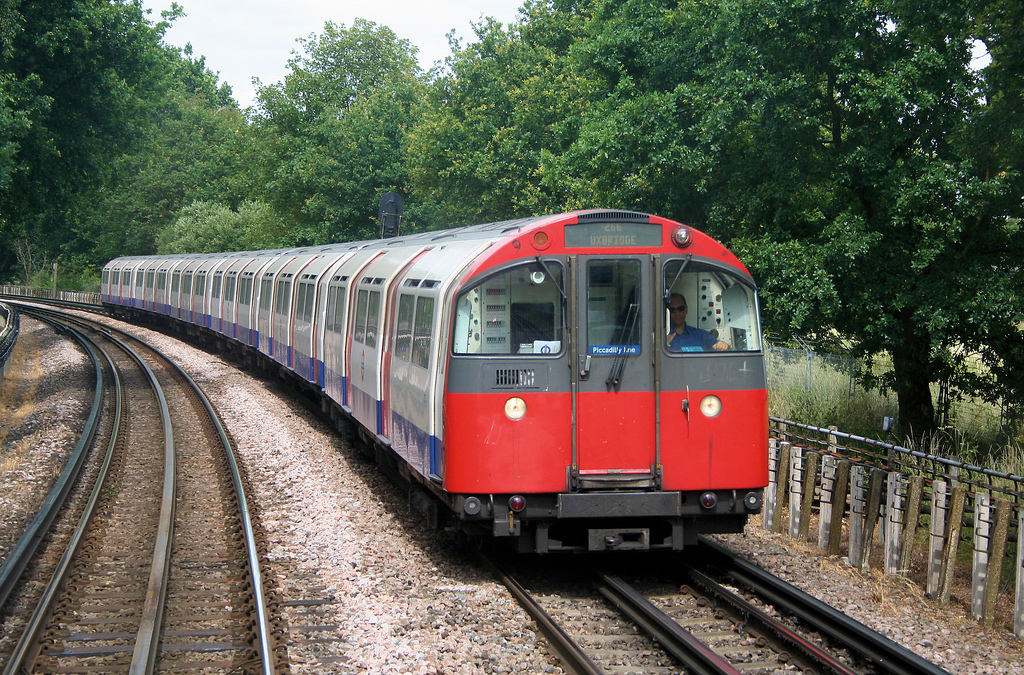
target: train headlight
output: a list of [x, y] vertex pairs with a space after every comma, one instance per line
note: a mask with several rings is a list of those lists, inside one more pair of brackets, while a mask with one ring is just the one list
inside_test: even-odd
[[692, 241], [692, 231], [687, 226], [678, 226], [672, 233], [671, 237], [673, 244], [680, 248], [684, 248], [690, 245]]
[[700, 403], [700, 410], [702, 414], [709, 418], [713, 418], [720, 414], [722, 407], [722, 403], [720, 398], [714, 395], [708, 395], [703, 398]]
[[521, 419], [525, 416], [527, 408], [525, 401], [521, 398], [517, 397], [512, 397], [505, 402], [504, 411], [507, 417], [513, 421], [517, 421]]

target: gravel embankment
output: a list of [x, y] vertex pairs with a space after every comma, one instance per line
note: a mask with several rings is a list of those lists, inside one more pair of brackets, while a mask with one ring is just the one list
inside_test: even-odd
[[[240, 371], [219, 358], [163, 336], [143, 330], [147, 338], [180, 362], [206, 391], [230, 429], [255, 490], [254, 496], [270, 543], [270, 561], [277, 571], [278, 587], [285, 599], [332, 597], [334, 602], [324, 606], [324, 623], [338, 626], [331, 637], [341, 639], [290, 649], [293, 673], [562, 673], [514, 599], [441, 533], [430, 532], [407, 508], [405, 496], [327, 426], [280, 388]], [[855, 572], [839, 560], [819, 558], [810, 547], [762, 530], [758, 518], [744, 535], [722, 536], [721, 541], [766, 568], [954, 673], [1024, 673], [1024, 645], [1005, 630], [984, 630], [960, 604], [940, 608], [908, 581]], [[53, 395], [55, 410], [62, 405], [59, 387], [39, 387]], [[41, 375], [43, 382], [55, 376], [52, 367]], [[55, 439], [64, 438], [55, 426]]]

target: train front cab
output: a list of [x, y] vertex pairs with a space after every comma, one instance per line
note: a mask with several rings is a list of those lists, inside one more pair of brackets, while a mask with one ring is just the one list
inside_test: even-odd
[[[767, 399], [755, 287], [748, 273], [729, 251], [706, 236], [672, 222], [636, 214], [611, 213], [557, 227], [525, 230], [512, 246], [526, 254], [478, 274], [457, 295], [445, 405], [445, 484], [462, 525], [489, 528], [495, 537], [514, 537], [520, 550], [680, 549], [695, 542], [700, 533], [741, 531], [748, 515], [760, 511], [762, 489], [767, 483]], [[673, 327], [668, 304], [686, 298], [689, 325], [706, 330], [713, 337], [671, 349], [667, 338]], [[712, 347], [720, 341], [729, 347], [722, 352]]]

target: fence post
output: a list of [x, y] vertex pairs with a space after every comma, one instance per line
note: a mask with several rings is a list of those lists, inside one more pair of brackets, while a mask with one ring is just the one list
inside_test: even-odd
[[951, 504], [947, 513], [939, 587], [937, 597], [938, 602], [943, 605], [949, 604], [956, 560], [956, 556], [958, 551], [967, 491], [963, 485], [957, 485], [953, 490]]
[[901, 542], [901, 526], [904, 514], [905, 493], [907, 480], [905, 476], [897, 472], [889, 473], [887, 483], [886, 514], [884, 522], [885, 533], [884, 564], [884, 574], [891, 575], [898, 573]]
[[764, 498], [763, 527], [770, 531], [774, 522], [778, 499], [779, 443], [777, 439], [773, 438], [769, 438], [769, 479]]
[[1024, 639], [1024, 573], [1021, 572], [1024, 568], [1024, 509], [1017, 511], [1018, 528], [1017, 533], [1017, 548], [1015, 572], [1016, 591], [1015, 596], [1014, 625], [1013, 632], [1019, 639]]
[[819, 521], [818, 544], [819, 549], [827, 552], [830, 536], [833, 511], [832, 507], [836, 485], [836, 480], [838, 469], [838, 460], [833, 456], [824, 454], [821, 458], [821, 488], [819, 506]]
[[849, 550], [848, 557], [850, 565], [854, 567], [859, 567], [862, 556], [862, 552], [864, 545], [864, 536], [865, 514], [867, 498], [867, 468], [860, 464], [852, 466], [851, 472], [851, 504], [850, 527]]
[[881, 509], [883, 485], [886, 473], [883, 469], [872, 469], [870, 475], [865, 513], [863, 538], [861, 556], [858, 566], [862, 572], [867, 572], [870, 567], [870, 555], [872, 546], [871, 541], [873, 537], [874, 531], [878, 524], [879, 516]]
[[926, 594], [933, 599], [937, 598], [941, 578], [942, 554], [944, 547], [944, 537], [947, 508], [947, 486], [944, 480], [933, 480], [932, 485], [932, 504], [930, 522], [930, 531], [928, 555], [928, 566]]
[[783, 527], [781, 513], [786, 501], [786, 497], [789, 490], [789, 473], [790, 465], [791, 443], [782, 440], [779, 445], [777, 484], [777, 497], [773, 521], [771, 524], [771, 531], [778, 533], [782, 533]]
[[849, 489], [851, 462], [847, 460], [840, 460], [838, 464], [832, 497], [829, 538], [827, 551], [829, 555], [837, 556], [840, 552], [843, 520], [846, 508], [847, 496]]
[[800, 506], [799, 539], [804, 542], [809, 540], [809, 529], [820, 455], [816, 452], [808, 450], [803, 453], [802, 492], [802, 501]]
[[989, 573], [989, 555], [991, 496], [980, 493], [973, 494], [975, 504], [974, 517], [972, 568], [972, 582], [971, 609], [973, 617], [977, 620], [983, 619], [984, 601], [984, 591]]
[[804, 484], [803, 485], [805, 453], [802, 449], [791, 453], [790, 457], [789, 504], [789, 526], [788, 533], [791, 538], [797, 539], [799, 536], [802, 512]]
[[902, 574], [909, 573], [911, 559], [916, 537], [916, 531], [919, 523], [923, 485], [923, 477], [919, 475], [909, 477], [907, 499], [903, 517], [900, 553], [898, 572]]
[[996, 603], [1002, 583], [1002, 571], [1008, 537], [1009, 525], [1012, 509], [1009, 501], [999, 498], [996, 502], [996, 512], [993, 530], [990, 537], [989, 560], [989, 574], [984, 593], [983, 608], [983, 622], [986, 627], [992, 627], [994, 623]]

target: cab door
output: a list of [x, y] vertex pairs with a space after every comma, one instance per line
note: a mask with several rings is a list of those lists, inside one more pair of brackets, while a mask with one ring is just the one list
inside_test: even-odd
[[651, 488], [658, 486], [657, 450], [653, 324], [655, 313], [652, 257], [640, 255], [625, 256], [571, 256], [573, 305], [577, 315], [574, 322], [577, 332], [574, 342], [576, 432], [572, 475], [575, 489]]

